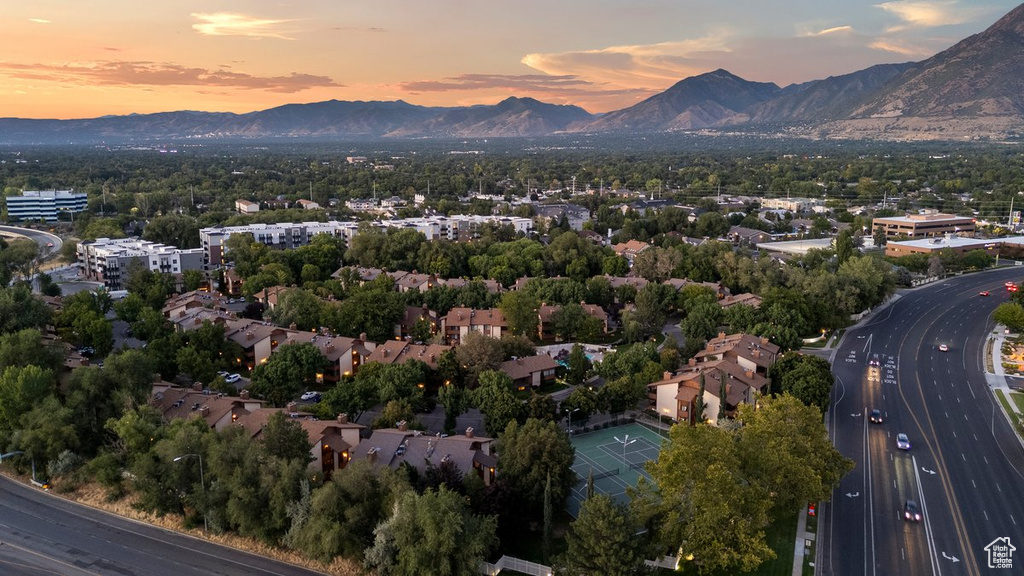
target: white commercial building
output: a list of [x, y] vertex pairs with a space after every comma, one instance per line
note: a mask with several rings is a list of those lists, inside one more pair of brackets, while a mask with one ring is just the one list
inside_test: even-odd
[[[240, 226], [204, 228], [199, 231], [207, 265], [218, 266], [224, 262], [224, 243], [232, 234], [251, 233], [255, 241], [277, 249], [290, 249], [309, 244], [316, 234], [328, 234], [342, 238], [348, 243], [358, 232], [360, 222], [348, 222], [331, 221], [319, 222], [264, 224], [255, 224]], [[464, 241], [479, 237], [481, 227], [487, 224], [501, 226], [510, 225], [517, 235], [526, 235], [533, 231], [533, 221], [529, 218], [499, 216], [454, 215], [388, 220], [369, 222], [371, 226], [382, 228], [408, 228], [424, 234], [428, 241], [439, 240]]]
[[10, 196], [6, 198], [8, 221], [37, 221], [41, 220], [49, 222], [58, 221], [58, 212], [66, 212], [70, 213], [83, 212], [87, 207], [87, 195], [69, 190], [62, 190], [58, 191], [24, 191], [18, 196]]
[[180, 276], [185, 270], [204, 270], [204, 255], [202, 249], [179, 249], [175, 247], [134, 238], [115, 239], [99, 238], [92, 241], [83, 241], [77, 245], [77, 261], [82, 264], [85, 276], [90, 279], [101, 282], [110, 290], [122, 290], [128, 280], [127, 276], [132, 266], [137, 265], [152, 271]]

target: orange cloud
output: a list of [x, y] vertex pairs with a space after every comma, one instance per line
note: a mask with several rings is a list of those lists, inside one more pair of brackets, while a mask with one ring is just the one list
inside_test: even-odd
[[854, 29], [848, 25], [838, 26], [816, 31], [804, 33], [803, 36], [807, 36], [811, 37], [818, 36], [824, 36], [838, 34], [843, 34], [854, 33]]
[[911, 0], [899, 0], [875, 5], [879, 8], [896, 16], [902, 20], [904, 24], [890, 28], [889, 31], [897, 31], [909, 27], [924, 28], [960, 24], [968, 20], [965, 15], [954, 10], [955, 2], [948, 1], [934, 2]]
[[342, 87], [328, 77], [307, 74], [293, 73], [287, 76], [258, 76], [221, 69], [212, 70], [167, 63], [117, 61], [99, 61], [86, 63], [70, 63], [58, 65], [0, 63], [0, 74], [16, 78], [88, 85], [121, 86], [189, 86], [226, 87], [282, 93], [293, 93], [316, 87]]
[[639, 89], [662, 88], [683, 78], [706, 71], [706, 66], [699, 62], [712, 53], [724, 54], [732, 51], [729, 42], [732, 35], [728, 29], [719, 29], [700, 38], [643, 45], [623, 45], [590, 50], [556, 53], [534, 53], [525, 55], [521, 61], [525, 65], [550, 75], [572, 75], [597, 83], [606, 83], [628, 89]]
[[270, 38], [291, 40], [287, 30], [282, 30], [281, 25], [291, 21], [285, 20], [266, 19], [234, 13], [219, 12], [215, 13], [193, 13], [192, 16], [200, 21], [191, 27], [201, 34], [213, 36], [240, 36], [254, 38]]

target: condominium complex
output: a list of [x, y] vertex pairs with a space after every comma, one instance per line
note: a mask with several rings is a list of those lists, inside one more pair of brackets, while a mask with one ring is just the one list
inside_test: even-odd
[[78, 213], [83, 212], [87, 206], [87, 195], [83, 193], [77, 193], [70, 190], [62, 190], [58, 191], [24, 191], [18, 196], [10, 196], [6, 198], [8, 221], [37, 221], [41, 220], [49, 222], [57, 221], [59, 212]]
[[202, 249], [179, 249], [175, 247], [133, 238], [116, 239], [100, 238], [93, 241], [85, 241], [78, 244], [77, 249], [78, 262], [82, 264], [84, 275], [88, 278], [103, 283], [108, 290], [122, 290], [127, 280], [127, 274], [134, 263], [152, 271], [178, 275], [187, 270], [204, 270], [204, 255]]
[[[199, 231], [206, 264], [216, 266], [224, 262], [224, 243], [231, 235], [248, 233], [252, 235], [254, 240], [274, 248], [290, 249], [309, 244], [316, 234], [331, 234], [348, 242], [358, 233], [360, 222], [348, 222], [331, 221], [323, 222], [283, 223], [204, 228]], [[456, 241], [468, 240], [478, 237], [480, 229], [484, 224], [492, 223], [501, 226], [510, 225], [517, 234], [527, 234], [533, 230], [533, 221], [528, 218], [494, 216], [452, 215], [377, 221], [369, 222], [371, 226], [384, 229], [405, 228], [423, 233], [428, 241], [440, 239]]]

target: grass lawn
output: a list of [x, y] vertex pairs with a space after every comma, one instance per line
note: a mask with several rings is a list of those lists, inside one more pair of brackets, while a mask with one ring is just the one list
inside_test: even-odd
[[[798, 515], [794, 514], [775, 522], [766, 529], [766, 535], [769, 546], [775, 551], [776, 558], [764, 563], [753, 571], [741, 573], [729, 570], [712, 572], [711, 576], [732, 576], [739, 574], [746, 576], [791, 576], [793, 568], [793, 553], [795, 541]], [[678, 572], [660, 569], [658, 574], [684, 574], [690, 576], [695, 576], [699, 573], [695, 567], [684, 564]]]
[[1019, 412], [1024, 412], [1024, 393], [1015, 392], [1011, 392], [1010, 397], [1016, 405]]
[[1019, 419], [1016, 415], [1011, 406], [1008, 399], [1007, 399], [1002, 390], [996, 390], [996, 394], [999, 400], [1007, 414], [1011, 417], [1014, 422], [1019, 422]]

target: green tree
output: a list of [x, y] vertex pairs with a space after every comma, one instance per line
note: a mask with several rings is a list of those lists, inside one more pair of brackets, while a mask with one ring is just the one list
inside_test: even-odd
[[601, 331], [601, 323], [596, 317], [590, 316], [580, 304], [570, 303], [561, 306], [552, 314], [551, 322], [555, 335], [564, 341], [582, 340], [586, 341], [593, 340]]
[[523, 409], [521, 402], [514, 396], [512, 379], [506, 374], [491, 369], [480, 374], [478, 387], [471, 392], [471, 398], [474, 405], [483, 413], [485, 426], [488, 433], [495, 436], [504, 431], [509, 423], [517, 421], [521, 414]]
[[46, 304], [33, 296], [28, 286], [20, 285], [8, 288], [0, 285], [0, 334], [15, 332], [27, 328], [42, 328], [51, 322], [52, 312]]
[[647, 573], [645, 562], [646, 554], [644, 538], [636, 536], [640, 529], [628, 509], [616, 503], [606, 494], [597, 494], [582, 502], [579, 514], [566, 535], [567, 548], [562, 569], [569, 574], [599, 574], [611, 576], [627, 576]]
[[996, 322], [1005, 326], [1012, 332], [1019, 333], [1024, 330], [1024, 308], [1020, 305], [1012, 303], [1005, 303], [998, 306], [993, 314], [993, 318]]
[[655, 496], [643, 491], [637, 507], [657, 509], [653, 524], [660, 543], [684, 556], [692, 555], [700, 571], [749, 571], [775, 555], [765, 540], [764, 529], [772, 518], [777, 519], [796, 512], [808, 501], [826, 499], [853, 465], [830, 444], [818, 408], [803, 405], [799, 400], [785, 395], [777, 399], [763, 398], [757, 407], [741, 405], [737, 419], [744, 425], [727, 429], [708, 426], [674, 426], [670, 432], [670, 442], [664, 446], [657, 461], [648, 465], [657, 488]]
[[395, 502], [410, 489], [405, 477], [387, 467], [375, 467], [367, 461], [357, 460], [332, 475], [331, 481], [314, 491], [304, 504], [296, 502], [291, 511], [292, 524], [284, 543], [324, 563], [339, 555], [352, 559], [360, 558], [365, 550], [373, 544], [374, 529], [392, 513]]
[[495, 517], [479, 517], [471, 513], [463, 496], [444, 487], [437, 491], [429, 490], [421, 495], [406, 491], [396, 502], [393, 515], [376, 527], [374, 544], [366, 551], [365, 564], [382, 576], [417, 576], [424, 574], [443, 576], [474, 576], [479, 573], [480, 563], [497, 543]]
[[328, 362], [318, 348], [306, 342], [294, 344], [283, 344], [270, 357], [267, 362], [258, 366], [253, 370], [251, 392], [256, 396], [266, 400], [277, 406], [282, 406], [296, 396], [305, 387], [309, 386], [315, 382], [317, 373], [321, 372]]
[[182, 274], [182, 280], [185, 292], [189, 292], [197, 290], [206, 283], [206, 278], [202, 271], [196, 270], [185, 270]]
[[848, 261], [855, 253], [855, 247], [851, 230], [848, 228], [841, 231], [835, 240], [835, 250], [837, 262], [840, 266]]
[[567, 360], [568, 368], [566, 374], [566, 380], [573, 385], [579, 385], [585, 380], [592, 367], [592, 363], [585, 353], [583, 346], [576, 342], [571, 350]]
[[497, 370], [505, 358], [504, 351], [500, 340], [486, 336], [474, 331], [467, 335], [456, 349], [456, 356], [465, 373], [467, 386], [474, 386], [480, 374], [489, 370]]
[[539, 320], [538, 313], [540, 303], [534, 295], [527, 291], [506, 291], [502, 296], [498, 306], [507, 322], [509, 331], [514, 335], [522, 335], [532, 338], [536, 337]]
[[283, 412], [274, 412], [268, 420], [260, 435], [267, 453], [271, 456], [287, 460], [297, 460], [305, 464], [311, 461], [310, 449], [312, 445], [307, 432], [302, 427], [298, 421], [288, 419]]
[[770, 370], [770, 376], [773, 383], [772, 389], [780, 393], [788, 393], [808, 405], [816, 406], [823, 412], [828, 409], [831, 391], [834, 383], [834, 376], [827, 361], [818, 357], [791, 352], [786, 354], [775, 363]]
[[443, 407], [445, 412], [444, 431], [449, 434], [455, 431], [458, 416], [466, 412], [470, 406], [470, 397], [466, 390], [459, 385], [452, 384], [441, 387], [438, 392], [438, 401]]
[[19, 426], [19, 422], [22, 416], [30, 411], [35, 404], [52, 395], [56, 390], [56, 378], [51, 370], [32, 365], [23, 366], [9, 365], [0, 372], [0, 450], [7, 446], [11, 435]]
[[571, 467], [575, 457], [575, 451], [565, 431], [560, 429], [556, 422], [530, 419], [521, 425], [514, 421], [510, 422], [498, 439], [497, 450], [501, 457], [501, 474], [503, 479], [517, 496], [530, 515], [539, 520], [542, 512], [543, 492], [537, 488], [543, 486], [549, 477], [551, 481], [551, 503], [559, 510], [564, 506], [565, 500], [577, 479]]
[[303, 289], [287, 289], [278, 294], [278, 304], [266, 313], [268, 318], [277, 325], [288, 326], [295, 324], [298, 330], [315, 330], [324, 323], [326, 303], [311, 292]]

